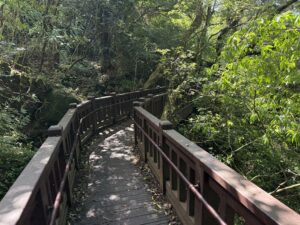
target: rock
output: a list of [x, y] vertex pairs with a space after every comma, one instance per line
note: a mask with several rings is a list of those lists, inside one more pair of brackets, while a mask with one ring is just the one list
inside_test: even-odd
[[43, 133], [47, 130], [47, 128], [51, 125], [57, 124], [69, 108], [70, 103], [78, 102], [78, 100], [63, 90], [59, 89], [53, 89], [48, 92], [44, 98], [40, 98], [41, 104], [39, 109], [35, 113], [33, 120], [31, 124], [27, 126], [26, 130], [28, 135], [34, 139], [37, 137], [41, 137]]

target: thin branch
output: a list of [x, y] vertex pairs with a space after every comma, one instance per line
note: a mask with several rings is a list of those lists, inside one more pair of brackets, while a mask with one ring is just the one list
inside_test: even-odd
[[233, 151], [232, 153], [235, 153], [250, 145], [252, 144], [261, 138], [260, 136], [259, 138], [257, 138], [254, 140], [248, 143], [247, 143]]
[[83, 57], [78, 59], [73, 62], [68, 69], [69, 70], [70, 70], [78, 63], [86, 58], [85, 56]]
[[272, 194], [270, 195], [274, 194], [279, 193], [287, 190], [295, 188], [300, 187], [300, 183], [296, 184], [295, 184], [282, 188], [278, 188], [278, 189], [273, 191], [268, 194]]
[[[156, 6], [152, 8], [147, 8], [144, 12], [140, 13], [139, 17], [133, 21], [136, 23], [142, 18], [147, 15], [149, 16], [149, 15], [153, 16], [153, 15], [171, 11], [178, 2], [177, 0], [176, 1], [169, 3], [165, 4], [161, 4]], [[166, 8], [163, 8], [164, 7]]]

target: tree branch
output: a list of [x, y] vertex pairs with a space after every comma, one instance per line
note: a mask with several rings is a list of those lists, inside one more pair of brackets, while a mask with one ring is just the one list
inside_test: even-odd
[[283, 188], [279, 188], [274, 191], [273, 191], [268, 194], [272, 194], [270, 195], [274, 194], [279, 193], [283, 191], [298, 187], [300, 187], [300, 183], [296, 184], [294, 184]]
[[145, 16], [148, 15], [153, 15], [165, 12], [168, 12], [172, 10], [174, 6], [178, 3], [178, 0], [176, 0], [173, 2], [165, 4], [161, 4], [151, 8], [147, 8], [145, 11], [140, 14], [138, 18], [134, 20], [134, 24], [135, 23]]
[[297, 0], [289, 0], [291, 1], [287, 1], [285, 4], [281, 6], [276, 9], [277, 13], [280, 13], [295, 3], [299, 1]]
[[70, 70], [78, 63], [86, 58], [85, 56], [83, 57], [78, 59], [73, 62], [68, 69], [69, 70]]

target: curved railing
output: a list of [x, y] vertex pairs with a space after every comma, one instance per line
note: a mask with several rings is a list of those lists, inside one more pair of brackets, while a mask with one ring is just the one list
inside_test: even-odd
[[168, 121], [161, 120], [158, 111], [153, 114], [153, 109], [161, 109], [162, 105], [159, 105], [151, 98], [143, 98], [134, 103], [135, 141], [139, 148], [142, 158], [149, 166], [152, 172], [160, 185], [162, 191], [168, 198], [183, 224], [188, 225], [207, 225], [226, 224], [231, 225], [235, 224], [240, 225], [244, 224], [249, 225], [273, 225], [277, 224], [286, 225], [300, 225], [300, 215], [267, 193], [215, 158], [207, 152], [192, 142], [172, 128], [172, 124]]
[[74, 185], [75, 177], [80, 157], [81, 146], [99, 129], [113, 124], [129, 116], [132, 112], [132, 105], [134, 100], [152, 94], [156, 94], [164, 92], [166, 88], [155, 88], [157, 89], [145, 90], [108, 96], [98, 98], [92, 97], [87, 101], [80, 104], [71, 104], [70, 108], [56, 126], [51, 126], [48, 131], [48, 137], [9, 190], [0, 203], [0, 225], [42, 225], [65, 224], [68, 208], [72, 205], [73, 199], [72, 189]]
[[171, 123], [160, 119], [166, 99], [165, 89], [159, 88], [98, 98], [91, 97], [88, 101], [78, 104], [71, 104], [70, 108], [58, 124], [49, 128], [48, 137], [0, 203], [0, 225], [42, 225], [65, 224], [68, 208], [72, 205], [73, 199], [72, 189], [80, 157], [80, 151], [83, 144], [100, 129], [124, 119], [133, 114], [135, 125], [135, 144], [139, 146], [142, 158], [147, 162], [158, 182], [162, 191], [167, 197], [176, 211], [181, 221], [186, 225], [244, 224], [251, 225], [272, 225], [276, 224], [289, 225], [300, 225], [300, 217], [297, 213], [216, 159], [204, 150], [174, 130]]

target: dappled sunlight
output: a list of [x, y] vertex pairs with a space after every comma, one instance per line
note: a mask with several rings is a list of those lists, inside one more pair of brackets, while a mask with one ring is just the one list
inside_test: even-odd
[[90, 209], [86, 214], [86, 216], [87, 218], [96, 217], [96, 211], [93, 207], [93, 209]]
[[114, 201], [120, 200], [120, 197], [117, 195], [111, 195], [109, 198], [109, 200]]
[[129, 131], [134, 132], [134, 126], [132, 124], [130, 127], [126, 127], [125, 130], [125, 131]]
[[135, 161], [135, 157], [132, 153], [132, 145], [124, 145], [124, 142], [128, 143], [132, 142], [132, 137], [129, 135], [127, 135], [127, 132], [133, 132], [134, 130], [132, 126], [129, 126], [113, 134], [105, 139], [99, 146], [101, 149], [101, 153], [105, 155], [105, 156], [101, 156], [97, 155], [96, 156], [94, 151], [91, 155], [90, 158], [93, 162], [96, 161], [99, 163], [98, 160], [100, 160], [104, 157], [108, 157], [112, 159], [117, 159], [129, 161]]
[[133, 159], [135, 157], [132, 157], [126, 154], [120, 153], [112, 153], [111, 156], [111, 158], [115, 158], [124, 159], [129, 161]]
[[95, 152], [92, 152], [90, 155], [89, 160], [91, 161], [95, 161], [101, 159], [102, 159], [102, 157], [98, 155], [95, 154]]
[[89, 157], [91, 169], [90, 180], [88, 184], [88, 196], [84, 203], [83, 219], [81, 225], [94, 224], [98, 224], [97, 221], [101, 221], [105, 224], [113, 223], [114, 224], [138, 224], [142, 221], [148, 222], [153, 222], [162, 220], [167, 224], [167, 218], [162, 212], [158, 211], [153, 207], [151, 194], [148, 191], [149, 188], [140, 173], [138, 168], [134, 166], [138, 160], [133, 153], [133, 134], [134, 130], [132, 124], [126, 124], [126, 126], [119, 126], [119, 129], [110, 129], [106, 132], [101, 132], [99, 135], [105, 137], [99, 141], [95, 143], [95, 147]]

